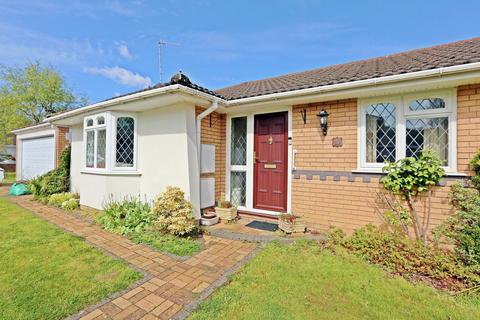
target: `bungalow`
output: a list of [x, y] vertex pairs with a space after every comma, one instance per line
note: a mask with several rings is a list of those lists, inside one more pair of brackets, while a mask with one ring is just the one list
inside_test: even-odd
[[376, 195], [380, 188], [381, 169], [385, 161], [393, 161], [408, 156], [417, 156], [423, 148], [433, 149], [444, 162], [448, 175], [434, 193], [432, 225], [440, 223], [452, 210], [448, 200], [448, 186], [455, 180], [461, 180], [471, 175], [469, 160], [480, 147], [480, 37], [448, 44], [239, 84], [213, 91], [192, 83], [184, 74], [178, 73], [167, 83], [162, 83], [146, 89], [50, 117], [46, 121], [56, 127], [69, 128], [72, 148], [71, 181], [72, 192], [79, 192], [82, 205], [99, 208], [111, 197], [138, 195], [150, 200], [170, 185], [180, 186], [192, 202], [198, 218], [202, 208], [211, 206], [222, 194], [244, 213], [273, 217], [283, 212], [293, 212], [303, 216], [310, 228], [319, 230], [335, 225], [349, 231], [370, 222], [377, 223], [381, 221]]

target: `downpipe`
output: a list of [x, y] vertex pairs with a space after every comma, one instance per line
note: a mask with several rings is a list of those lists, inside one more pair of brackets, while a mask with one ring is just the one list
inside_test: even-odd
[[199, 205], [200, 217], [201, 215], [201, 199], [202, 195], [201, 186], [201, 162], [202, 158], [201, 137], [201, 121], [207, 116], [216, 111], [219, 107], [219, 103], [218, 99], [214, 99], [210, 107], [205, 110], [196, 117], [196, 140], [197, 150], [198, 172], [198, 187], [199, 201]]

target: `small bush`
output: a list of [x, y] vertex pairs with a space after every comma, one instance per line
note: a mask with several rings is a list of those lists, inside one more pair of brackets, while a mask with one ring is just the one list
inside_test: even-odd
[[61, 207], [63, 203], [70, 200], [71, 199], [76, 199], [78, 196], [76, 194], [68, 193], [57, 193], [59, 194], [54, 194], [48, 197], [47, 204], [52, 206]]
[[471, 265], [480, 264], [480, 193], [477, 189], [463, 187], [459, 182], [452, 186], [450, 194], [451, 200], [457, 211], [454, 215], [450, 217], [436, 230], [436, 234], [445, 237], [455, 245], [455, 252], [466, 264]]
[[183, 236], [192, 234], [197, 231], [197, 227], [193, 212], [192, 204], [185, 199], [184, 193], [180, 188], [174, 187], [167, 187], [166, 191], [161, 194], [155, 201], [152, 211], [154, 217], [153, 224], [154, 229], [162, 233]]
[[51, 195], [55, 194], [68, 192], [70, 187], [70, 166], [71, 148], [69, 145], [62, 153], [60, 159], [60, 165], [55, 169], [50, 171], [43, 175], [31, 180], [29, 184], [29, 188], [34, 196], [35, 199], [40, 200]]
[[371, 263], [383, 266], [389, 271], [409, 279], [426, 281], [437, 287], [455, 291], [466, 287], [470, 287], [480, 285], [480, 269], [467, 267], [450, 252], [436, 247], [425, 245], [423, 242], [411, 240], [401, 233], [394, 233], [384, 230], [372, 225], [368, 225], [355, 231], [352, 236], [343, 242], [343, 246], [353, 253], [362, 257]]
[[[384, 188], [402, 201], [404, 200], [407, 204], [408, 208], [394, 206], [390, 206], [391, 212], [390, 218], [395, 218], [401, 225], [406, 234], [408, 235], [408, 226], [413, 225], [416, 239], [426, 242], [430, 223], [431, 209], [429, 205], [425, 210], [424, 215], [427, 219], [421, 219], [416, 207], [415, 203], [419, 194], [427, 192], [430, 200], [432, 196], [432, 189], [441, 179], [445, 173], [443, 168], [444, 162], [438, 158], [438, 156], [430, 151], [426, 150], [421, 152], [419, 158], [408, 157], [386, 165], [382, 170], [386, 175], [380, 180]], [[397, 200], [396, 203], [401, 203]]]
[[104, 211], [98, 218], [99, 223], [106, 229], [124, 235], [129, 235], [133, 233], [145, 231], [150, 226], [151, 220], [151, 211], [149, 205], [141, 201], [137, 198], [127, 198], [122, 201], [116, 201], [112, 200], [106, 204]]
[[61, 208], [65, 210], [71, 211], [80, 208], [80, 206], [79, 199], [73, 198], [72, 198], [68, 200], [63, 202], [61, 205]]
[[480, 191], [480, 151], [478, 151], [474, 156], [471, 161], [470, 164], [473, 171], [475, 172], [475, 176], [473, 176], [471, 181], [473, 186], [478, 190]]

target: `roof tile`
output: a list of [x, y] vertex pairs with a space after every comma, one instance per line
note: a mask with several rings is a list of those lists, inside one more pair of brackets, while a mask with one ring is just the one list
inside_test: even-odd
[[381, 57], [325, 67], [317, 69], [288, 74], [256, 81], [250, 81], [213, 91], [228, 100], [232, 100], [269, 94], [342, 83], [407, 73], [476, 62], [480, 62], [480, 37], [459, 41], [427, 48], [413, 50]]

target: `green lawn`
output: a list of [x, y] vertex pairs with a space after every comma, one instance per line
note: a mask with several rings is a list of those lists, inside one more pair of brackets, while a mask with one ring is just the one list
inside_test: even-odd
[[341, 254], [334, 255], [326, 251], [319, 252], [318, 246], [311, 243], [304, 242], [293, 245], [270, 244], [235, 275], [230, 283], [215, 293], [194, 312], [190, 319], [278, 319], [419, 319], [480, 319], [480, 298], [454, 298], [436, 291], [424, 285], [413, 285], [400, 278], [389, 277], [383, 270], [368, 264], [351, 255]]
[[139, 273], [131, 269], [122, 261], [112, 259], [86, 243], [81, 238], [70, 235], [51, 225], [22, 208], [9, 202], [5, 198], [0, 198], [0, 312], [2, 320], [17, 319], [61, 319], [99, 301], [113, 293], [121, 290], [142, 277]]
[[180, 256], [191, 256], [198, 252], [202, 250], [202, 246], [199, 240], [191, 237], [186, 237], [184, 238], [172, 235], [162, 235], [157, 232], [147, 231], [142, 231], [142, 232], [134, 234], [130, 237], [134, 242], [139, 243], [143, 243], [149, 245], [158, 251], [172, 254]]

